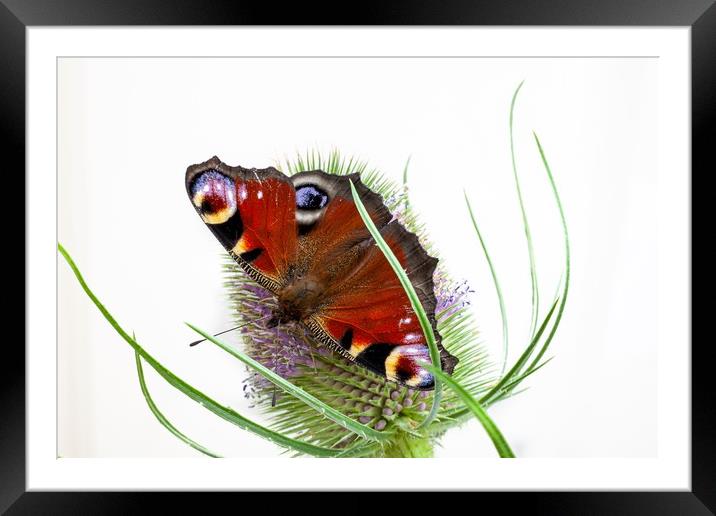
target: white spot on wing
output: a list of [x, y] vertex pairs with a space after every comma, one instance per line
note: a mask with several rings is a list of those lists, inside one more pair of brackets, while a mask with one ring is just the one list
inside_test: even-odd
[[399, 323], [399, 327], [402, 326], [410, 324], [412, 322], [412, 318], [410, 316], [406, 316], [406, 317], [400, 319]]
[[409, 343], [418, 342], [421, 340], [421, 336], [417, 333], [413, 332], [410, 332], [405, 334], [404, 338], [404, 342]]
[[238, 192], [240, 201], [245, 201], [248, 197], [248, 192], [245, 184], [241, 184], [239, 187]]

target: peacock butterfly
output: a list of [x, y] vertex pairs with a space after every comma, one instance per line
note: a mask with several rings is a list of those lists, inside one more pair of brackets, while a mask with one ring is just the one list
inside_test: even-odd
[[433, 375], [419, 365], [420, 361], [430, 362], [429, 353], [423, 332], [404, 289], [360, 217], [350, 190], [352, 181], [373, 222], [405, 270], [428, 316], [438, 343], [442, 369], [450, 375], [458, 360], [442, 347], [434, 313], [436, 304], [432, 277], [438, 260], [428, 255], [416, 236], [394, 219], [379, 195], [364, 185], [357, 173], [341, 176], [317, 170], [297, 173], [290, 178], [274, 168], [256, 169], [229, 166], [214, 157], [206, 162], [188, 167], [185, 180], [187, 192], [194, 208], [228, 252], [251, 278], [275, 295], [279, 306], [267, 323], [269, 327], [291, 322], [303, 324], [317, 340], [349, 359], [392, 381], [423, 390], [435, 388]]

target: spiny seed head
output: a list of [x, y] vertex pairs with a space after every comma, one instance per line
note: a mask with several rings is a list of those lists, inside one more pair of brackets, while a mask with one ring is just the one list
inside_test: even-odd
[[[231, 307], [240, 324], [255, 319], [263, 319], [240, 329], [246, 352], [257, 361], [356, 421], [398, 439], [421, 432], [427, 436], [431, 436], [431, 427], [435, 426], [435, 434], [442, 433], [451, 420], [438, 417], [429, 429], [418, 429], [432, 403], [433, 391], [418, 391], [390, 381], [343, 357], [313, 338], [309, 330], [297, 323], [285, 323], [272, 328], [266, 328], [266, 321], [277, 307], [276, 297], [253, 281], [228, 256], [224, 266]], [[347, 447], [359, 439], [355, 434], [320, 414], [292, 396], [283, 393], [261, 375], [250, 369], [243, 388], [246, 396], [269, 416], [276, 430], [290, 433], [314, 444], [336, 448]], [[470, 363], [484, 358], [474, 344], [461, 341], [456, 338], [474, 337], [475, 333], [465, 309], [469, 302], [468, 296], [472, 291], [466, 282], [455, 283], [440, 269], [433, 275], [437, 305], [435, 314], [445, 347], [461, 360], [452, 376], [475, 370]], [[403, 191], [387, 182], [376, 172], [365, 172], [365, 165], [358, 164], [352, 167], [335, 168], [342, 173], [350, 173], [360, 168], [362, 181], [383, 194], [387, 206], [398, 220], [419, 235], [421, 228], [407, 208]], [[439, 414], [447, 414], [461, 406], [459, 400], [445, 390]], [[327, 162], [339, 167], [342, 160], [332, 155]], [[293, 172], [301, 171], [296, 163], [287, 168]], [[371, 453], [377, 455], [388, 453], [381, 448]]]

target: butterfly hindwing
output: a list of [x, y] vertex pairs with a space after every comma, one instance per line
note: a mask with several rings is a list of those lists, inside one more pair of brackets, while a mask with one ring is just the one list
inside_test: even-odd
[[288, 178], [275, 169], [245, 169], [241, 167], [230, 167], [215, 157], [209, 161], [189, 167], [186, 174], [186, 188], [191, 201], [204, 222], [244, 270], [255, 280], [274, 293], [286, 282], [297, 253], [297, 233], [295, 217], [295, 189]]

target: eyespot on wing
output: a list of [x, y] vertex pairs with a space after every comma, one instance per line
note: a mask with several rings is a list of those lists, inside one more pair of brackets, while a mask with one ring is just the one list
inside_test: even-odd
[[196, 175], [188, 186], [189, 194], [193, 204], [204, 222], [212, 225], [224, 223], [236, 213], [237, 207], [236, 190], [235, 181], [215, 169], [209, 169]]

